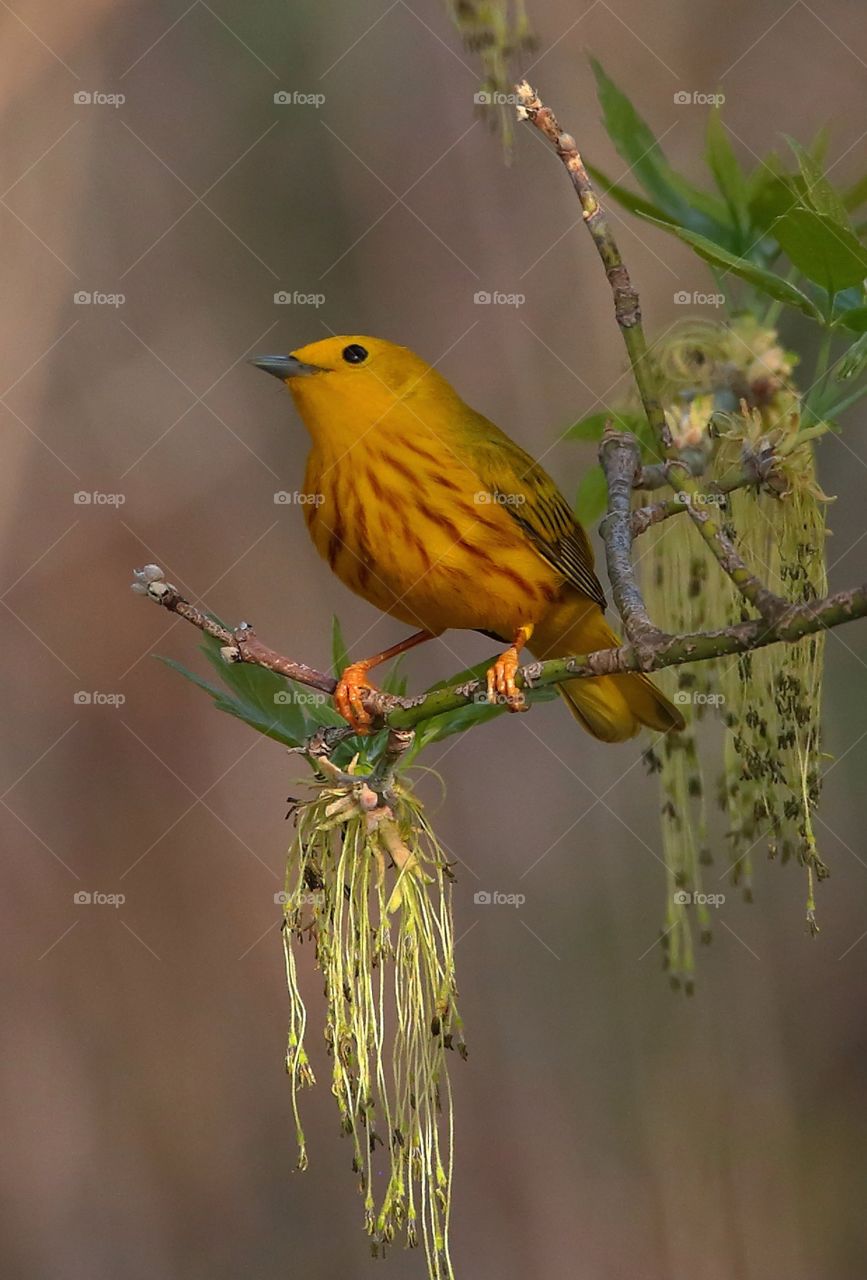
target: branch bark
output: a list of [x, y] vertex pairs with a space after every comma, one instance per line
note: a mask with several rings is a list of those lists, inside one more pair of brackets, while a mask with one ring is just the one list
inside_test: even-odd
[[631, 434], [611, 430], [609, 423], [601, 441], [599, 455], [608, 486], [608, 511], [601, 528], [606, 554], [606, 559], [615, 605], [621, 617], [628, 642], [639, 653], [651, 651], [668, 637], [651, 621], [632, 564], [633, 528], [631, 498], [635, 475], [640, 469], [639, 441]]

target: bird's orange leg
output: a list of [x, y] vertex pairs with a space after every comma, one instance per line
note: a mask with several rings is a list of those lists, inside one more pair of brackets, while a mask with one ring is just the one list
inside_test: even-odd
[[374, 688], [366, 678], [368, 671], [386, 661], [401, 654], [418, 645], [433, 638], [438, 634], [423, 630], [411, 635], [403, 641], [372, 657], [352, 664], [343, 671], [334, 694], [336, 708], [357, 733], [368, 733], [372, 718], [363, 705], [363, 690]]
[[515, 676], [518, 669], [520, 652], [530, 639], [534, 629], [533, 624], [526, 624], [516, 631], [512, 645], [496, 661], [486, 672], [487, 698], [490, 703], [502, 698], [506, 699], [509, 711], [514, 712], [527, 711], [529, 707], [521, 691], [516, 687]]

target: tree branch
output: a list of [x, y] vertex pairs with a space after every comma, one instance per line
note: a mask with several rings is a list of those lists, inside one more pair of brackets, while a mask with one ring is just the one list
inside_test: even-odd
[[608, 513], [601, 525], [609, 577], [615, 604], [622, 619], [627, 640], [636, 651], [648, 651], [668, 638], [650, 619], [633, 568], [631, 554], [633, 538], [631, 499], [634, 478], [640, 467], [639, 445], [633, 434], [613, 431], [609, 422], [601, 441], [599, 455], [608, 486]]
[[[786, 615], [772, 625], [759, 618], [714, 631], [672, 636], [662, 634], [660, 639], [639, 651], [629, 644], [570, 657], [537, 662], [520, 668], [515, 679], [518, 686], [529, 690], [552, 686], [567, 680], [641, 670], [652, 671], [752, 650], [782, 641], [795, 642], [805, 636], [867, 615], [867, 583], [860, 587], [832, 594], [822, 600], [787, 607]], [[187, 601], [175, 587], [162, 581], [162, 570], [151, 564], [135, 572], [134, 589], [224, 644], [223, 656], [227, 662], [241, 661], [262, 667], [324, 692], [333, 692], [337, 682], [327, 674], [283, 656], [259, 642], [246, 623], [232, 633]], [[474, 703], [485, 690], [485, 680], [474, 679], [404, 699], [372, 689], [365, 694], [364, 705], [374, 718], [376, 728], [411, 729], [434, 716]], [[395, 738], [390, 747], [396, 752], [402, 740]]]

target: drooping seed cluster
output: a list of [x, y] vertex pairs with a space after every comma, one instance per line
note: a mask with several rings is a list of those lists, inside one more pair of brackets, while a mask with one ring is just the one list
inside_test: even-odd
[[[666, 867], [665, 915], [661, 931], [661, 950], [672, 985], [691, 993], [694, 979], [692, 912], [697, 919], [702, 941], [709, 942], [711, 934], [710, 908], [703, 902], [703, 869], [713, 863], [708, 828], [705, 781], [699, 750], [699, 723], [715, 699], [717, 688], [710, 662], [668, 669], [654, 677], [685, 715], [688, 724], [682, 733], [660, 737], [645, 755], [649, 768], [660, 775], [662, 852]], [[708, 629], [714, 611], [707, 587], [708, 577], [722, 576], [704, 547], [698, 532], [687, 518], [679, 517], [648, 530], [639, 544], [646, 602], [651, 616], [669, 631], [682, 633]]]
[[[820, 632], [793, 644], [761, 649], [721, 664], [721, 686], [725, 694], [726, 752], [728, 762], [723, 789], [736, 877], [748, 876], [752, 850], [765, 844], [770, 857], [795, 858], [807, 869], [807, 920], [815, 931], [814, 877], [820, 880], [829, 873], [817, 850], [812, 819], [821, 790], [821, 704], [824, 634]], [[731, 495], [731, 523], [738, 532], [740, 552], [776, 594], [794, 603], [803, 603], [827, 594], [825, 506], [814, 482], [813, 452], [809, 445], [798, 448], [784, 472], [789, 488], [778, 497], [763, 493], [738, 492]], [[727, 623], [743, 618], [743, 602], [728, 583]], [[793, 407], [784, 419], [785, 431], [797, 431], [798, 411]], [[720, 464], [740, 438], [735, 435], [721, 443]]]
[[452, 1275], [448, 1244], [453, 1124], [446, 1054], [451, 1048], [466, 1056], [456, 1002], [449, 866], [418, 801], [403, 782], [395, 805], [377, 807], [357, 788], [324, 784], [315, 798], [295, 811], [296, 832], [287, 861], [283, 931], [290, 1004], [290, 1021], [286, 1067], [290, 1077], [299, 1148], [299, 1167], [307, 1167], [307, 1150], [298, 1108], [298, 1091], [315, 1082], [305, 1043], [307, 1015], [299, 987], [298, 964], [303, 943], [313, 943], [315, 964], [323, 974], [326, 1006], [324, 1034], [342, 1132], [349, 1138], [364, 1205], [365, 1223], [375, 1255], [399, 1238], [409, 1247], [424, 1244], [431, 1280], [448, 1280]]
[[[710, 941], [710, 917], [701, 883], [701, 867], [712, 862], [703, 774], [699, 752], [699, 723], [708, 709], [718, 712], [724, 724], [723, 759], [717, 797], [728, 821], [726, 865], [748, 901], [752, 892], [752, 852], [763, 843], [772, 857], [796, 858], [808, 869], [807, 919], [815, 929], [813, 885], [827, 873], [816, 848], [812, 819], [820, 791], [820, 722], [823, 636], [659, 673], [689, 722], [686, 731], [657, 742], [648, 753], [649, 768], [659, 773], [662, 798], [662, 837], [668, 889], [661, 947], [674, 984], [693, 988], [693, 918], [703, 941]], [[800, 427], [799, 398], [791, 383], [794, 358], [780, 347], [776, 334], [745, 315], [726, 325], [691, 321], [674, 329], [657, 355], [667, 420], [677, 447], [705, 455], [709, 485], [703, 500], [714, 504], [741, 557], [774, 593], [797, 604], [826, 594], [824, 496], [816, 483], [812, 444], [804, 442], [785, 452]], [[669, 632], [681, 633], [723, 626], [754, 616], [729, 578], [710, 557], [691, 521], [680, 515], [648, 530], [638, 547], [644, 589], [650, 615]], [[760, 488], [739, 490], [724, 499], [711, 485], [769, 444], [783, 454]], [[702, 752], [715, 745], [702, 731]], [[638, 506], [653, 495], [638, 495]]]

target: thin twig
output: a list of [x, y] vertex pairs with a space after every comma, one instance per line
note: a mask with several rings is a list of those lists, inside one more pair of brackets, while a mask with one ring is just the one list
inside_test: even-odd
[[631, 282], [610, 224], [597, 196], [573, 137], [562, 130], [552, 111], [544, 105], [528, 83], [524, 81], [516, 86], [519, 118], [528, 119], [553, 144], [570, 177], [582, 208], [584, 221], [600, 256], [613, 294], [615, 314], [629, 356], [633, 374], [647, 418], [666, 458], [674, 456], [672, 438], [659, 395], [642, 323], [639, 296]]
[[694, 477], [686, 466], [675, 458], [665, 465], [672, 488], [680, 490], [680, 500], [685, 502], [689, 515], [710, 553], [741, 594], [760, 614], [766, 622], [773, 623], [784, 614], [789, 606], [787, 601], [770, 590], [752, 571], [738, 553], [722, 522], [709, 504], [700, 479]]
[[[786, 490], [788, 482], [780, 465], [783, 460], [826, 430], [823, 423], [822, 429], [804, 428], [793, 434], [778, 440], [766, 438], [757, 446], [743, 444], [741, 465], [730, 468], [722, 477], [708, 482], [707, 494], [720, 498], [740, 489], [752, 488], [778, 494]], [[673, 497], [636, 509], [632, 513], [632, 530], [635, 538], [651, 526], [687, 510], [690, 496], [681, 490]], [[669, 484], [667, 462], [640, 467], [633, 482], [633, 489], [654, 490]], [[680, 454], [680, 461], [688, 465], [694, 476], [702, 476], [708, 459], [705, 451], [685, 447]]]

